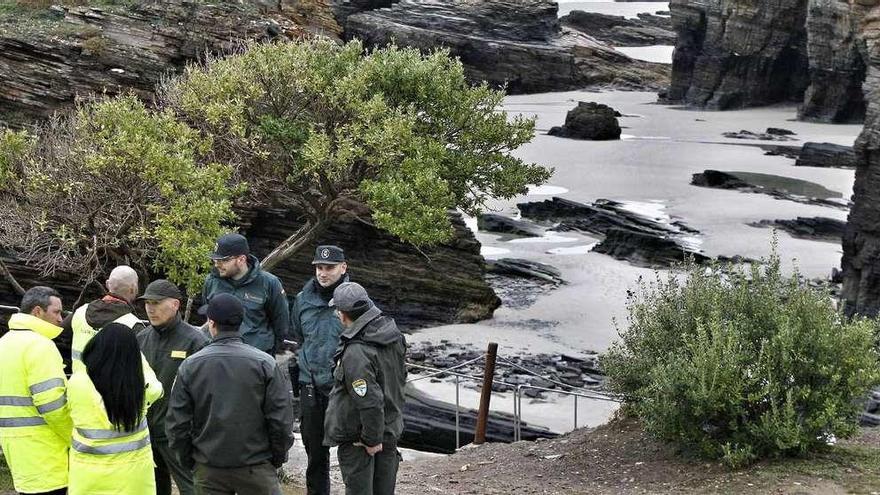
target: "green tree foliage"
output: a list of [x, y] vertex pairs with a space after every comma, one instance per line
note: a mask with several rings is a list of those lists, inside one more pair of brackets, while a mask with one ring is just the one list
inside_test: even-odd
[[211, 141], [177, 120], [171, 112], [151, 112], [133, 96], [81, 104], [71, 116], [53, 120], [31, 135], [6, 131], [0, 137], [0, 244], [49, 277], [56, 269], [78, 274], [84, 287], [104, 276], [107, 265], [122, 263], [161, 272], [193, 293], [199, 290], [209, 267], [208, 254], [216, 237], [224, 231], [220, 224], [233, 220], [232, 202], [241, 189], [228, 187], [233, 168], [205, 160], [212, 147]]
[[350, 200], [365, 202], [372, 210], [374, 224], [415, 245], [429, 245], [448, 240], [452, 233], [447, 210], [456, 207], [472, 214], [478, 212], [489, 198], [509, 198], [523, 192], [528, 184], [541, 184], [549, 178], [551, 171], [512, 156], [511, 152], [534, 137], [534, 119], [510, 118], [500, 109], [504, 94], [484, 85], [473, 87], [466, 81], [461, 63], [441, 51], [424, 56], [416, 50], [391, 47], [366, 53], [357, 40], [341, 46], [323, 39], [296, 43], [252, 45], [236, 56], [209, 60], [205, 65], [188, 67], [183, 75], [166, 83], [160, 93], [160, 101], [214, 143], [209, 159], [233, 166], [237, 179], [249, 183], [248, 201], [257, 205], [290, 206], [304, 213], [306, 223], [263, 261], [268, 268], [309, 244], [334, 219], [345, 212]]
[[877, 352], [874, 346], [874, 323], [868, 320], [848, 321], [836, 310], [828, 294], [802, 285], [797, 275], [783, 277], [775, 251], [764, 265], [754, 264], [749, 271], [730, 266], [711, 268], [688, 266], [684, 274], [673, 274], [645, 287], [630, 297], [628, 327], [620, 332], [621, 338], [603, 359], [613, 390], [625, 397], [626, 407], [640, 418], [649, 432], [679, 445], [683, 450], [711, 458], [720, 458], [733, 467], [763, 458], [798, 455], [826, 446], [831, 438], [845, 438], [857, 431], [862, 399], [869, 388], [880, 381]]

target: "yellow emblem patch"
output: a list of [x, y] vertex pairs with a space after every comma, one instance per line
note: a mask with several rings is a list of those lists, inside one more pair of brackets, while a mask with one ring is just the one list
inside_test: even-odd
[[187, 356], [187, 352], [185, 351], [176, 350], [172, 350], [169, 357], [174, 358], [185, 359]]
[[358, 396], [363, 397], [366, 395], [367, 389], [367, 385], [366, 381], [362, 379], [359, 379], [352, 382], [352, 387], [354, 391]]

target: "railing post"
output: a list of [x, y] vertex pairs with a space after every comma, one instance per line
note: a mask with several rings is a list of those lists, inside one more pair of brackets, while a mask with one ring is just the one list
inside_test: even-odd
[[460, 413], [459, 386], [459, 378], [458, 374], [455, 375], [455, 387], [456, 385], [455, 395], [456, 407], [455, 416], [456, 430], [455, 428], [456, 444], [456, 450], [460, 449]]
[[480, 405], [477, 422], [474, 440], [474, 444], [478, 445], [485, 442], [486, 433], [490, 402], [494, 377], [494, 373], [497, 355], [498, 343], [490, 342], [487, 349], [483, 379], [483, 385], [481, 391]]

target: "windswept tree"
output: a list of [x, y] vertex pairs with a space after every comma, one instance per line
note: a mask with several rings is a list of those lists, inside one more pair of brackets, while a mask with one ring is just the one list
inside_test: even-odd
[[545, 183], [552, 171], [512, 156], [512, 152], [534, 136], [534, 118], [510, 117], [500, 109], [505, 92], [468, 84], [461, 63], [442, 50], [425, 56], [416, 50], [391, 47], [366, 53], [358, 41], [340, 45], [322, 39], [302, 42], [246, 46], [239, 54], [188, 67], [183, 74], [162, 84], [159, 105], [174, 112], [213, 144], [205, 159], [229, 165], [235, 170], [235, 180], [248, 183], [247, 203], [258, 206], [289, 207], [301, 212], [305, 223], [262, 261], [267, 269], [312, 243], [353, 200], [369, 205], [375, 225], [418, 247], [446, 241], [453, 235], [447, 209], [458, 208], [469, 214], [477, 214], [489, 198], [509, 198], [524, 192], [527, 185]]
[[53, 119], [33, 133], [0, 131], [0, 245], [48, 278], [59, 270], [77, 275], [84, 291], [93, 283], [102, 281], [107, 266], [124, 262], [147, 272], [160, 272], [192, 294], [198, 291], [209, 268], [208, 254], [216, 237], [224, 231], [222, 225], [235, 219], [231, 206], [241, 187], [229, 188], [233, 168], [205, 160], [212, 147], [211, 140], [177, 120], [170, 111], [152, 112], [133, 96], [83, 103], [69, 116]]

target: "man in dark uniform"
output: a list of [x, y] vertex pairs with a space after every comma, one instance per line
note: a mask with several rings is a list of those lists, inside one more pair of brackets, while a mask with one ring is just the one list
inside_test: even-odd
[[240, 326], [240, 331], [243, 341], [269, 354], [274, 354], [288, 331], [289, 323], [289, 309], [285, 292], [279, 279], [274, 275], [263, 270], [258, 259], [250, 253], [248, 241], [243, 235], [231, 233], [222, 236], [218, 239], [211, 257], [214, 267], [206, 279], [202, 294], [202, 302], [207, 303], [218, 294], [225, 293], [234, 295], [241, 301], [244, 308], [244, 318]]
[[289, 380], [271, 356], [245, 343], [238, 330], [245, 316], [241, 301], [231, 294], [217, 294], [200, 313], [206, 314], [212, 342], [200, 351], [186, 359], [180, 367], [169, 398], [166, 427], [170, 445], [186, 468], [194, 468], [194, 484], [198, 494], [280, 495], [281, 491], [276, 471], [287, 459], [288, 451], [293, 443], [293, 407]]
[[[137, 299], [144, 301], [146, 311], [151, 325], [139, 332], [137, 336], [141, 351], [161, 382], [164, 390], [170, 392], [179, 367], [184, 359], [200, 350], [211, 341], [206, 334], [183, 320], [179, 312], [183, 296], [179, 289], [170, 281], [159, 278], [148, 285], [143, 295]], [[190, 495], [194, 493], [192, 471], [181, 465], [176, 456], [169, 448], [165, 427], [165, 420], [168, 402], [168, 392], [148, 409], [147, 416], [154, 459], [157, 495], [171, 495], [171, 477], [173, 477], [181, 495]]]
[[329, 468], [330, 464], [329, 449], [323, 445], [324, 435], [324, 423], [330, 391], [333, 385], [332, 371], [333, 360], [343, 328], [333, 309], [328, 304], [337, 286], [348, 281], [346, 260], [343, 249], [332, 245], [317, 246], [314, 259], [315, 277], [309, 280], [295, 298], [291, 312], [291, 336], [300, 346], [297, 354], [298, 376], [293, 378], [299, 381], [300, 393], [301, 419], [300, 432], [308, 459], [306, 482], [308, 495], [330, 495]]
[[338, 461], [348, 495], [393, 495], [395, 488], [397, 471], [400, 460], [397, 442], [403, 430], [404, 391], [406, 379], [405, 359], [406, 341], [392, 318], [383, 315], [370, 299], [363, 287], [355, 283], [342, 283], [334, 292], [330, 305], [336, 308], [340, 320], [345, 327], [337, 353], [334, 380], [325, 423], [325, 446], [338, 445]]

